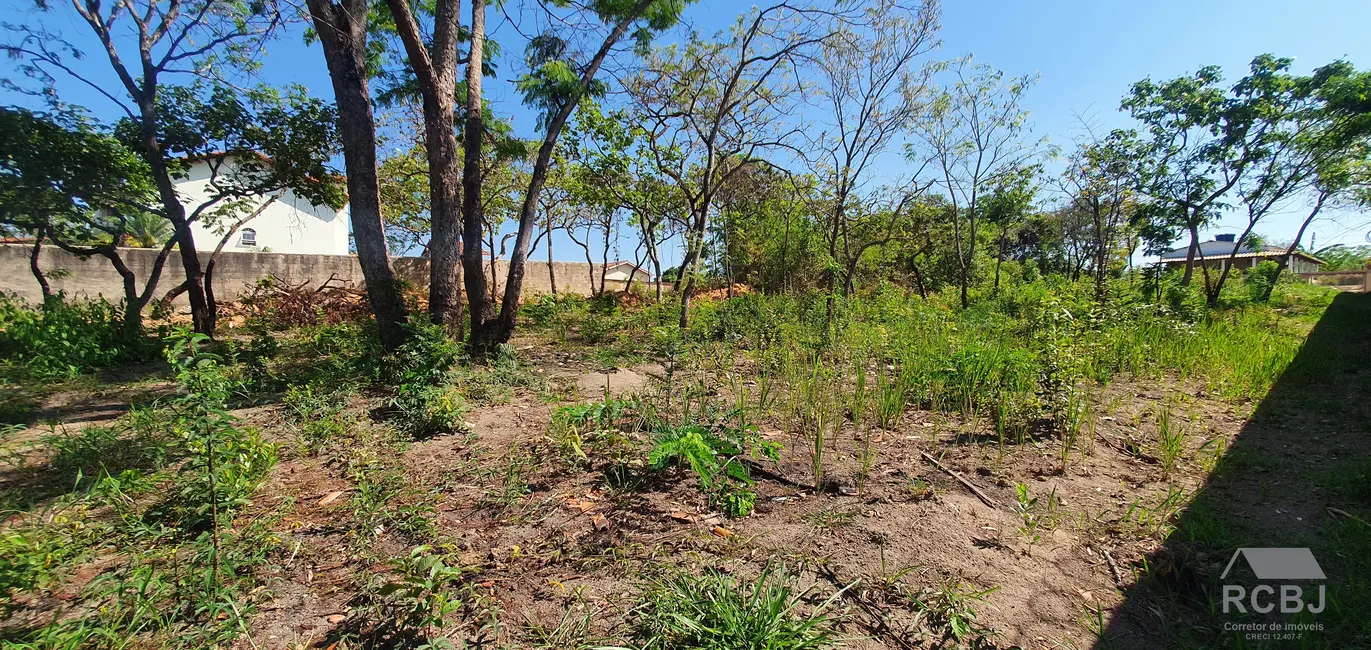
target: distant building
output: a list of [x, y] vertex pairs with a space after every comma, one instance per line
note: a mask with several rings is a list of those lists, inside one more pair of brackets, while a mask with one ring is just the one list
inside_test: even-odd
[[627, 261], [616, 261], [608, 264], [605, 269], [605, 279], [611, 281], [629, 281], [630, 275], [634, 281], [649, 282], [653, 280], [651, 274], [644, 269], [637, 267], [632, 263]]
[[[1222, 234], [1216, 236], [1214, 240], [1200, 243], [1195, 254], [1196, 267], [1202, 263], [1212, 268], [1222, 269], [1236, 249], [1237, 253], [1233, 258], [1234, 268], [1239, 270], [1253, 268], [1262, 262], [1268, 260], [1278, 262], [1285, 257], [1286, 247], [1263, 245], [1256, 247], [1246, 243], [1239, 245], [1234, 234]], [[1301, 251], [1295, 251], [1287, 267], [1295, 273], [1317, 272], [1323, 263], [1320, 259]], [[1161, 256], [1161, 263], [1168, 268], [1184, 268], [1190, 246], [1185, 246], [1165, 252]]]
[[[288, 190], [276, 198], [265, 196], [251, 201], [249, 206], [237, 214], [238, 219], [271, 201], [262, 212], [239, 228], [224, 246], [225, 251], [323, 254], [348, 255], [349, 211], [346, 205], [338, 211], [328, 206], [317, 206]], [[198, 160], [190, 164], [187, 177], [177, 180], [177, 191], [189, 211], [204, 203], [211, 194], [209, 185], [213, 171], [210, 160]], [[234, 224], [227, 218], [215, 223], [206, 223], [203, 218], [191, 224], [197, 250], [213, 251], [217, 246], [224, 234]], [[221, 157], [213, 160], [217, 165], [225, 159]]]

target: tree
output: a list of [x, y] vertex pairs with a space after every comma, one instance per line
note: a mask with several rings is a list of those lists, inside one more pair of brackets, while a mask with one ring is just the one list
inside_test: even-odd
[[[582, 63], [574, 60], [565, 40], [552, 34], [541, 34], [530, 41], [527, 60], [530, 70], [518, 83], [525, 102], [541, 109], [544, 134], [536, 154], [519, 214], [518, 228], [498, 317], [493, 322], [484, 316], [491, 311], [486, 305], [473, 305], [472, 349], [479, 354], [492, 345], [507, 342], [517, 321], [527, 260], [537, 219], [540, 196], [547, 178], [549, 164], [564, 126], [584, 97], [600, 93], [603, 87], [596, 79], [600, 69], [615, 47], [636, 23], [643, 23], [634, 35], [639, 50], [645, 49], [654, 32], [667, 29], [676, 23], [686, 3], [677, 0], [595, 0], [588, 8], [600, 22], [611, 27], [591, 56]], [[478, 146], [469, 135], [465, 146]], [[468, 97], [473, 96], [468, 72]], [[478, 30], [473, 24], [473, 42]], [[464, 265], [464, 270], [470, 274], [470, 265]]]
[[1186, 287], [1192, 281], [1196, 254], [1199, 249], [1199, 230], [1212, 221], [1224, 206], [1223, 200], [1242, 178], [1252, 160], [1251, 144], [1261, 142], [1261, 134], [1248, 129], [1256, 123], [1258, 131], [1267, 125], [1229, 100], [1220, 84], [1222, 79], [1219, 67], [1207, 66], [1190, 75], [1159, 83], [1147, 78], [1134, 84], [1120, 105], [1144, 126], [1136, 188], [1144, 199], [1133, 217], [1151, 253], [1164, 251], [1179, 235], [1188, 234], [1190, 241], [1182, 283]]
[[1371, 261], [1371, 245], [1334, 245], [1320, 251], [1316, 254], [1324, 263], [1320, 269], [1324, 271], [1350, 271], [1367, 269]]
[[1085, 133], [1068, 159], [1060, 182], [1068, 202], [1066, 209], [1084, 216], [1090, 231], [1088, 251], [1093, 274], [1096, 300], [1103, 303], [1107, 296], [1107, 281], [1111, 259], [1115, 254], [1122, 234], [1128, 223], [1129, 212], [1134, 200], [1134, 185], [1137, 179], [1136, 164], [1141, 150], [1135, 132], [1117, 129], [1102, 137], [1097, 137], [1092, 128], [1086, 125]]
[[975, 272], [976, 248], [979, 233], [981, 196], [1005, 175], [1021, 168], [1036, 155], [1036, 145], [1024, 141], [1027, 113], [1022, 107], [1023, 94], [1035, 79], [1028, 77], [1006, 78], [1002, 72], [985, 65], [974, 65], [969, 57], [954, 62], [949, 70], [955, 81], [934, 100], [930, 108], [920, 119], [916, 131], [920, 141], [906, 148], [910, 161], [931, 160], [935, 181], [949, 199], [958, 267], [961, 303], [964, 308], [969, 304], [968, 291]]
[[[462, 305], [457, 270], [462, 175], [459, 166], [455, 122], [460, 0], [437, 0], [433, 3], [431, 38], [425, 39], [415, 16], [420, 13], [409, 0], [386, 0], [397, 33], [404, 47], [422, 99], [425, 153], [428, 169], [431, 226], [428, 247], [430, 267], [429, 308], [431, 321], [445, 326], [451, 332], [460, 334], [462, 326]], [[474, 60], [476, 109], [474, 118], [480, 120], [479, 90], [484, 24], [472, 30], [471, 52]], [[484, 0], [473, 0], [473, 27], [477, 18], [484, 20]], [[467, 82], [470, 89], [473, 80], [469, 77]]]
[[[1344, 106], [1330, 105], [1322, 90], [1325, 85], [1341, 86], [1360, 85], [1362, 93], [1371, 88], [1368, 74], [1359, 74], [1343, 60], [1318, 69], [1309, 77], [1290, 75], [1288, 69], [1293, 60], [1261, 55], [1253, 60], [1250, 74], [1233, 86], [1234, 103], [1258, 125], [1249, 128], [1258, 140], [1250, 145], [1249, 171], [1235, 187], [1248, 221], [1238, 241], [1246, 241], [1263, 218], [1296, 199], [1312, 195], [1314, 205], [1306, 219], [1307, 224], [1330, 199], [1344, 195], [1362, 182], [1357, 179], [1356, 161], [1365, 160], [1371, 129], [1366, 106], [1349, 110]], [[1224, 263], [1217, 281], [1207, 288], [1208, 303], [1215, 305], [1239, 251], [1236, 246]], [[1293, 250], [1288, 253], [1276, 271], [1278, 276]], [[1303, 226], [1296, 238], [1296, 244], [1303, 235]]]
[[[937, 66], [919, 60], [937, 45], [939, 5], [931, 0], [911, 10], [892, 0], [881, 0], [866, 8], [859, 22], [836, 19], [833, 37], [824, 40], [817, 63], [819, 105], [828, 119], [820, 121], [824, 130], [807, 148], [818, 156], [811, 164], [828, 193], [827, 246], [831, 261], [825, 273], [828, 285], [827, 318], [831, 325], [837, 283], [841, 274], [844, 296], [851, 294], [853, 274], [866, 250], [889, 242], [894, 230], [894, 221], [877, 228], [853, 228], [853, 212], [870, 219], [879, 194], [891, 188], [872, 188], [872, 165], [887, 151], [899, 147], [901, 134], [908, 130], [926, 100], [928, 78]], [[912, 174], [910, 183], [893, 191], [907, 197], [923, 193], [928, 184], [917, 184], [921, 169]], [[901, 216], [901, 209], [883, 211], [893, 220]], [[870, 235], [862, 240], [853, 236], [861, 230]]]
[[[55, 74], [62, 74], [86, 85], [121, 108], [133, 129], [135, 149], [144, 159], [158, 195], [161, 215], [172, 224], [185, 278], [185, 290], [190, 303], [195, 331], [212, 335], [215, 317], [206, 295], [201, 264], [187, 215], [174, 186], [174, 165], [162, 141], [167, 121], [161, 113], [164, 104], [159, 101], [168, 75], [212, 76], [226, 66], [251, 69], [260, 44], [282, 23], [282, 15], [274, 2], [222, 2], [214, 0], [125, 0], [106, 7], [100, 3], [72, 0], [71, 6], [103, 48], [106, 59], [119, 81], [119, 89], [110, 89], [68, 65], [67, 60], [83, 58], [82, 53], [55, 33], [31, 25], [7, 26], [19, 39], [18, 43], [4, 46], [11, 57], [23, 60], [22, 71], [47, 87], [43, 94], [55, 99]], [[35, 2], [40, 11], [50, 9], [48, 1]], [[124, 38], [130, 32], [138, 37]]]
[[1031, 212], [1037, 193], [1037, 177], [1041, 170], [1038, 165], [1030, 165], [1005, 174], [996, 180], [984, 202], [984, 221], [998, 229], [996, 260], [994, 278], [993, 291], [998, 293], [1000, 285], [1001, 269], [1006, 252], [1009, 233], [1023, 222]]
[[131, 232], [129, 215], [139, 215], [155, 203], [156, 195], [145, 161], [111, 135], [97, 131], [90, 122], [71, 115], [45, 115], [21, 109], [0, 109], [0, 181], [0, 223], [8, 230], [31, 233], [36, 237], [30, 263], [46, 298], [51, 292], [37, 262], [45, 239], [74, 254], [84, 256], [99, 255], [108, 259], [122, 278], [125, 304], [122, 324], [127, 332], [135, 333], [141, 329], [140, 313], [154, 293], [171, 244], [164, 245], [142, 287], [118, 250], [117, 243]]
[[338, 127], [344, 155], [353, 234], [359, 261], [367, 287], [367, 295], [383, 346], [396, 348], [405, 338], [406, 309], [390, 265], [385, 230], [381, 215], [376, 149], [376, 130], [367, 72], [368, 52], [368, 3], [364, 0], [308, 0], [308, 6], [329, 71], [338, 108]]
[[381, 211], [389, 250], [405, 251], [418, 247], [424, 248], [422, 255], [427, 257], [431, 231], [429, 170], [423, 145], [419, 143], [385, 157], [378, 163], [378, 185]]
[[[682, 202], [677, 192], [651, 163], [649, 154], [631, 112], [615, 111], [606, 116], [594, 102], [584, 102], [569, 133], [569, 140], [581, 144], [567, 153], [574, 162], [568, 184], [579, 201], [599, 206], [602, 210], [627, 212], [627, 221], [638, 229], [640, 245], [654, 270], [654, 278], [661, 274], [660, 245], [672, 235], [673, 225], [682, 221]], [[659, 282], [656, 286], [656, 300], [662, 300], [662, 288]], [[631, 279], [623, 288], [628, 291]]]
[[[11, 182], [30, 189], [15, 191], [31, 229], [63, 248], [79, 254], [106, 256], [124, 279], [126, 325], [134, 330], [141, 326], [141, 311], [152, 298], [166, 258], [181, 238], [164, 236], [169, 222], [150, 167], [140, 153], [141, 165], [134, 165], [125, 155], [135, 151], [141, 127], [128, 117], [116, 124], [112, 132], [102, 132], [91, 122], [68, 116], [51, 118], [24, 111], [6, 111], [5, 125]], [[313, 203], [340, 207], [345, 202], [339, 180], [325, 164], [332, 151], [334, 114], [331, 107], [295, 88], [284, 94], [274, 90], [233, 90], [218, 84], [206, 92], [195, 86], [165, 87], [157, 102], [163, 168], [179, 179], [193, 163], [207, 170], [199, 203], [176, 203], [184, 224], [202, 223], [232, 232], [260, 212], [262, 197], [292, 191]], [[117, 249], [139, 236], [161, 249], [141, 292], [136, 290], [134, 274], [124, 263]], [[213, 255], [200, 275], [206, 314], [200, 325], [213, 333], [217, 317], [212, 282]], [[172, 294], [187, 292], [192, 284], [186, 280]], [[61, 208], [45, 210], [35, 205], [36, 200]]]
[[669, 46], [651, 53], [646, 69], [628, 82], [628, 89], [643, 126], [643, 136], [657, 169], [674, 184], [688, 213], [685, 233], [686, 251], [680, 269], [681, 329], [688, 327], [690, 300], [696, 287], [709, 219], [717, 194], [740, 172], [755, 164], [767, 164], [758, 157], [765, 151], [783, 147], [799, 130], [782, 119], [800, 95], [793, 79], [801, 58], [812, 55], [815, 48], [834, 34], [828, 23], [834, 12], [782, 2], [743, 15], [730, 31], [708, 38], [692, 32], [684, 47]]

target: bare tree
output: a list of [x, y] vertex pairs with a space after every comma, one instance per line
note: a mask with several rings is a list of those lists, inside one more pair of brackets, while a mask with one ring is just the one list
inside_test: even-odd
[[982, 193], [1002, 175], [1025, 166], [1037, 153], [1035, 144], [1025, 141], [1027, 111], [1022, 108], [1023, 93], [1035, 80], [1031, 77], [1006, 78], [1003, 72], [984, 65], [976, 65], [968, 57], [952, 62], [949, 72], [953, 81], [921, 116], [915, 131], [920, 141], [907, 149], [910, 160], [931, 159], [936, 181], [951, 203], [962, 307], [969, 305], [968, 291], [975, 272], [975, 257]]
[[1133, 131], [1116, 130], [1102, 137], [1097, 135], [1092, 126], [1083, 122], [1084, 133], [1066, 162], [1066, 168], [1059, 181], [1067, 199], [1069, 209], [1088, 218], [1092, 239], [1088, 248], [1093, 272], [1096, 301], [1102, 302], [1106, 299], [1109, 264], [1127, 227], [1134, 196], [1134, 186], [1137, 175], [1136, 162], [1141, 154], [1140, 146]]
[[[908, 130], [927, 99], [929, 79], [936, 66], [922, 58], [938, 45], [936, 38], [940, 8], [935, 0], [930, 0], [913, 8], [905, 7], [896, 0], [880, 0], [867, 7], [859, 24], [837, 19], [834, 37], [826, 40], [817, 61], [819, 107], [828, 118], [820, 121], [824, 130], [806, 148], [819, 155], [811, 163], [828, 194], [828, 223], [825, 228], [828, 253], [833, 263], [825, 273], [828, 285], [827, 318], [831, 325], [840, 268], [844, 295], [850, 294], [853, 276], [864, 251], [888, 242], [894, 231], [894, 221], [869, 233], [871, 237], [862, 241], [854, 235], [852, 207], [854, 203], [874, 207], [878, 200], [872, 177], [873, 165], [884, 154], [900, 146], [901, 135]], [[921, 193], [928, 185], [915, 182], [899, 190], [901, 208], [882, 211], [892, 220], [901, 217], [907, 198]], [[868, 217], [877, 211], [858, 209]], [[911, 177], [919, 177], [920, 168]]]
[[817, 47], [836, 34], [832, 22], [840, 13], [781, 2], [745, 14], [730, 31], [708, 39], [694, 33], [683, 48], [669, 47], [657, 51], [649, 58], [647, 69], [629, 82], [628, 88], [644, 128], [644, 139], [658, 169], [676, 186], [688, 214], [684, 232], [686, 246], [678, 287], [681, 297], [680, 328], [688, 328], [690, 301], [696, 285], [710, 215], [717, 193], [764, 151], [788, 147], [800, 129], [786, 122], [799, 95], [798, 68], [800, 61], [814, 55]]

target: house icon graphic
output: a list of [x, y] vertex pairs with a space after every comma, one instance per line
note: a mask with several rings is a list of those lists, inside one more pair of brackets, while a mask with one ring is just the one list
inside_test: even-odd
[[1309, 548], [1239, 548], [1235, 552], [1219, 578], [1226, 579], [1239, 556], [1243, 556], [1258, 580], [1325, 580], [1327, 578]]

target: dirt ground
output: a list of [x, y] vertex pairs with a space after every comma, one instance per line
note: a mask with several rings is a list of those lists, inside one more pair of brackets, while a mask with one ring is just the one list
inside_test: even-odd
[[[762, 432], [787, 446], [782, 462], [771, 470], [784, 481], [760, 479], [758, 505], [753, 515], [732, 521], [711, 510], [690, 477], [674, 472], [634, 492], [608, 490], [598, 468], [578, 472], [549, 457], [545, 432], [553, 406], [521, 393], [511, 403], [472, 410], [467, 434], [441, 436], [413, 444], [402, 457], [406, 480], [434, 495], [441, 538], [455, 545], [504, 625], [552, 628], [570, 609], [589, 608], [601, 635], [620, 634], [639, 581], [659, 564], [752, 573], [770, 560], [806, 567], [802, 575], [821, 594], [852, 584], [841, 606], [849, 613], [842, 630], [853, 648], [901, 647], [933, 641], [918, 623], [919, 611], [871, 585], [897, 578], [913, 593], [950, 584], [966, 592], [987, 592], [974, 608], [977, 623], [989, 633], [985, 647], [1048, 648], [1092, 643], [1082, 624], [1092, 609], [1112, 610], [1123, 602], [1119, 591], [1135, 580], [1136, 560], [1157, 550], [1157, 534], [1126, 519], [1132, 509], [1161, 503], [1172, 490], [1194, 491], [1204, 467], [1194, 462], [1165, 478], [1159, 468], [1125, 452], [1124, 439], [1145, 437], [1152, 408], [1174, 392], [1196, 400], [1193, 447], [1226, 445], [1241, 425], [1231, 406], [1212, 404], [1171, 386], [1112, 385], [1106, 397], [1119, 407], [1103, 417], [1086, 452], [1073, 454], [1063, 475], [1058, 447], [1050, 439], [1006, 446], [967, 440], [969, 424], [943, 414], [912, 410], [891, 430], [874, 434], [878, 456], [866, 486], [856, 487], [856, 441], [840, 440], [830, 472], [841, 484], [821, 491], [806, 488], [808, 458], [773, 425]], [[266, 584], [274, 596], [252, 625], [252, 635], [264, 649], [321, 645], [349, 617], [360, 557], [351, 556], [338, 521], [348, 517], [349, 483], [315, 458], [295, 457], [281, 463], [261, 492], [264, 509], [289, 500], [297, 505], [281, 526], [293, 552]], [[480, 497], [487, 488], [470, 479], [474, 467], [497, 468], [518, 452], [538, 459], [527, 477], [530, 492], [509, 506], [493, 507]], [[588, 401], [604, 396], [606, 373], [563, 365], [542, 367], [549, 376], [571, 382]], [[1017, 509], [1015, 483], [1025, 483], [1033, 496], [1059, 503], [1040, 530], [1029, 534]], [[610, 394], [649, 390], [661, 367], [651, 365], [609, 372]], [[280, 415], [268, 409], [251, 414], [251, 420], [269, 429], [280, 426]], [[382, 554], [404, 554], [405, 543], [381, 535]], [[950, 472], [976, 485], [989, 500], [984, 502]], [[922, 457], [935, 455], [946, 472]]]
[[[761, 434], [785, 446], [782, 460], [758, 476], [756, 511], [734, 520], [712, 511], [692, 477], [678, 471], [643, 476], [633, 490], [610, 487], [603, 458], [577, 468], [558, 457], [545, 434], [555, 405], [544, 391], [519, 389], [507, 403], [478, 407], [467, 413], [467, 431], [414, 442], [395, 460], [405, 483], [432, 501], [436, 515], [436, 544], [454, 551], [475, 584], [461, 633], [470, 641], [521, 646], [573, 615], [588, 615], [596, 638], [621, 639], [640, 583], [666, 566], [754, 574], [769, 562], [787, 564], [820, 599], [848, 586], [836, 605], [846, 648], [931, 647], [941, 640], [929, 618], [940, 615], [916, 604], [941, 598], [973, 610], [979, 647], [1026, 648], [1090, 647], [1141, 571], [1141, 559], [1156, 553], [1176, 516], [1241, 428], [1244, 405], [1216, 402], [1185, 382], [1114, 382], [1098, 396], [1096, 426], [1063, 463], [1060, 444], [1050, 437], [1003, 445], [983, 433], [989, 426], [944, 413], [910, 410], [891, 429], [872, 432], [876, 458], [864, 486], [858, 483], [858, 443], [849, 426], [829, 452], [829, 477], [821, 490], [810, 487], [809, 455], [775, 422], [760, 422]], [[361, 551], [350, 523], [358, 490], [336, 456], [286, 453], [243, 518], [284, 510], [275, 528], [283, 550], [260, 579], [269, 597], [252, 618], [242, 649], [330, 648], [341, 632], [355, 628], [357, 600], [367, 575], [385, 571], [387, 558], [406, 555], [414, 540], [388, 530], [377, 529]], [[531, 359], [561, 399], [586, 401], [655, 390], [665, 371], [655, 363], [605, 371], [590, 362], [523, 340], [521, 358]], [[1169, 473], [1138, 445], [1153, 435], [1155, 415], [1162, 404], [1177, 405], [1189, 434], [1183, 461]], [[119, 413], [117, 394], [91, 396], [56, 395], [43, 405], [46, 413], [75, 427]], [[234, 413], [289, 447], [293, 428], [283, 406], [267, 404]], [[527, 492], [496, 500], [500, 474], [515, 466]], [[1030, 527], [1015, 489], [1018, 483], [1042, 504]], [[362, 394], [349, 409], [366, 421], [377, 399]], [[157, 384], [140, 384], [140, 392], [162, 390]]]

